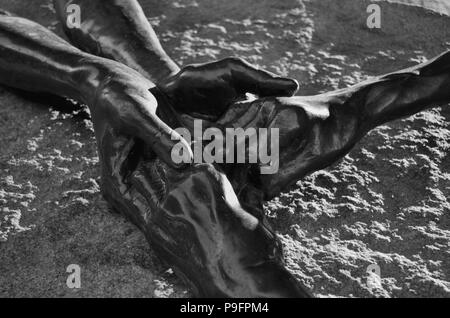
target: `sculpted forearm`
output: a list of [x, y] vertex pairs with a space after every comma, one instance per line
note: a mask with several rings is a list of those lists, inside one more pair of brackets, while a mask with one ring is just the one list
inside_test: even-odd
[[[137, 71], [148, 79], [156, 83], [178, 72], [179, 68], [163, 49], [153, 29], [146, 18], [142, 9], [136, 0], [54, 0], [54, 2], [58, 17], [66, 34], [74, 45], [87, 52], [121, 62]], [[68, 28], [67, 19], [70, 12], [70, 5], [77, 5], [80, 9], [81, 16], [80, 27]]]
[[128, 67], [116, 62], [88, 54], [74, 47], [44, 27], [27, 19], [0, 15], [0, 83], [7, 86], [29, 91], [47, 93], [63, 96], [80, 101], [88, 105], [93, 113], [96, 110], [99, 98], [103, 97], [105, 85], [109, 84], [113, 78], [117, 83], [140, 82], [146, 89], [151, 88], [153, 84], [147, 81]]
[[412, 115], [423, 110], [444, 105], [450, 103], [450, 51], [449, 51], [429, 61], [410, 68], [380, 77], [377, 82], [368, 87], [367, 92], [364, 109], [370, 122], [367, 123], [369, 129], [393, 120]]
[[[101, 63], [75, 48], [39, 24], [22, 18], [1, 15], [0, 20], [0, 83], [12, 87], [30, 91], [49, 93], [69, 97], [91, 105], [95, 90], [102, 78], [102, 73], [98, 67]], [[86, 62], [80, 67], [81, 59]]]
[[[150, 91], [156, 85], [132, 69], [118, 62], [85, 53], [73, 47], [41, 25], [22, 18], [11, 17], [2, 15], [0, 19], [0, 84], [34, 92], [43, 92], [68, 97], [83, 102], [89, 106], [97, 136], [101, 136], [106, 124], [111, 125], [119, 133], [139, 138], [145, 142], [170, 166], [173, 162], [170, 157], [171, 150], [174, 144], [178, 142], [187, 143], [156, 115], [157, 101]], [[174, 168], [180, 166], [173, 163]]]
[[316, 113], [326, 115], [323, 119], [313, 113], [312, 119], [307, 122], [314, 127], [311, 138], [321, 141], [314, 143], [317, 147], [316, 152], [323, 154], [335, 153], [351, 147], [362, 138], [372, 129], [385, 123], [412, 115], [424, 110], [450, 103], [450, 52], [447, 52], [429, 61], [410, 68], [378, 77], [345, 89], [321, 95], [310, 97], [299, 97], [313, 106]]
[[279, 103], [278, 108], [287, 114], [284, 118], [300, 118], [295, 125], [284, 126], [276, 123], [275, 127], [280, 129], [280, 136], [289, 134], [296, 137], [289, 138], [290, 143], [285, 149], [280, 141], [280, 168], [278, 174], [261, 176], [262, 182], [266, 196], [270, 198], [276, 195], [291, 184], [308, 174], [327, 167], [343, 157], [373, 128], [391, 121], [412, 115], [424, 110], [450, 103], [450, 51], [428, 62], [400, 71], [378, 77], [345, 89], [314, 96], [300, 96], [289, 98], [281, 98], [271, 103]]

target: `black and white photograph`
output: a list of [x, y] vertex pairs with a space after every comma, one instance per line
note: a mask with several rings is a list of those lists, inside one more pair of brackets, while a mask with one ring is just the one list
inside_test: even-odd
[[0, 0], [0, 298], [115, 298], [178, 299], [169, 307], [176, 312], [212, 315], [222, 312], [275, 313], [270, 298], [450, 298], [450, 0]]

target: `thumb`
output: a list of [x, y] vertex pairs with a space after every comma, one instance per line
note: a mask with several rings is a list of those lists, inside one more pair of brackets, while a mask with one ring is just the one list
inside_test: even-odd
[[[142, 139], [147, 144], [148, 144], [161, 160], [171, 167], [177, 169], [185, 168], [191, 164], [193, 160], [193, 154], [189, 144], [182, 136], [157, 117], [153, 115], [150, 120], [146, 119], [144, 125], [139, 125], [139, 129], [137, 133], [138, 137]], [[183, 159], [181, 163], [179, 159], [180, 158], [179, 151], [181, 147], [183, 150]], [[172, 156], [177, 156], [176, 158]]]
[[239, 94], [248, 93], [255, 94], [262, 97], [269, 96], [292, 96], [297, 92], [299, 85], [297, 81], [293, 79], [285, 77], [281, 77], [267, 71], [259, 69], [239, 58], [229, 58], [224, 60], [231, 72], [231, 79], [232, 83], [230, 83], [236, 90]]

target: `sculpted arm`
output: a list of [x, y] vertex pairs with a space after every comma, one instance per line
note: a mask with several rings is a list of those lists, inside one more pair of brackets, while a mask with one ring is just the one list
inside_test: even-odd
[[107, 123], [124, 135], [138, 138], [146, 143], [169, 165], [176, 166], [170, 156], [173, 145], [179, 141], [186, 143], [183, 139], [167, 125], [156, 116], [157, 100], [149, 90], [155, 85], [135, 71], [120, 63], [88, 54], [72, 46], [44, 27], [26, 19], [1, 14], [0, 19], [0, 83], [12, 87], [35, 92], [41, 92], [64, 96], [86, 103], [90, 108], [97, 137], [103, 133], [102, 128]]
[[[262, 121], [266, 127], [278, 128], [280, 132], [280, 162], [279, 171], [273, 175], [262, 175], [260, 181], [267, 198], [273, 197], [288, 186], [310, 173], [325, 168], [345, 156], [371, 129], [391, 121], [412, 115], [424, 110], [450, 103], [450, 51], [425, 63], [400, 71], [377, 77], [348, 88], [315, 96], [300, 96], [254, 101], [250, 108], [265, 110], [260, 114], [275, 110]], [[255, 124], [246, 120], [253, 117], [232, 113], [241, 108], [237, 107], [229, 112], [222, 120], [230, 123], [232, 118], [239, 118], [236, 124], [246, 126]], [[252, 110], [244, 111], [250, 115]]]
[[[177, 73], [180, 69], [176, 64], [166, 53], [162, 47], [153, 29], [145, 16], [143, 11], [137, 0], [54, 0], [55, 9], [64, 31], [71, 42], [82, 50], [98, 56], [102, 56], [122, 63], [137, 71], [146, 78], [157, 83], [168, 77]], [[81, 26], [77, 27], [68, 27], [67, 22], [71, 12], [70, 7], [75, 5], [80, 9]]]

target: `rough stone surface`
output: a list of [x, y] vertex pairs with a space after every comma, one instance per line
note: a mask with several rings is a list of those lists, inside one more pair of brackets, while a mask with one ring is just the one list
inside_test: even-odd
[[[450, 107], [446, 106], [380, 127], [374, 131], [340, 163], [299, 182], [295, 188], [267, 204], [267, 212], [283, 243], [289, 269], [319, 297], [422, 297], [427, 296], [450, 297]], [[0, 88], [0, 297], [185, 297], [190, 293], [167, 266], [155, 257], [152, 250], [138, 230], [119, 216], [110, 213], [99, 192], [98, 183], [99, 169], [95, 143], [90, 122], [80, 113], [65, 114], [51, 109], [56, 102], [41, 105], [7, 89]], [[374, 75], [399, 69], [422, 61], [450, 48], [450, 18], [421, 8], [382, 3], [382, 29], [373, 31], [366, 28], [368, 1], [357, 0], [283, 0], [178, 0], [140, 0], [143, 7], [169, 53], [182, 65], [235, 55], [280, 74], [297, 78], [301, 84], [300, 94], [312, 94], [345, 86]], [[60, 33], [49, 0], [0, 0], [0, 8], [37, 21]], [[74, 290], [66, 288], [66, 267], [71, 264], [81, 265], [82, 289]], [[434, 1], [433, 9], [449, 14], [445, 1]], [[381, 281], [367, 270], [370, 265], [379, 265]]]

